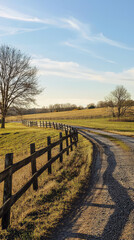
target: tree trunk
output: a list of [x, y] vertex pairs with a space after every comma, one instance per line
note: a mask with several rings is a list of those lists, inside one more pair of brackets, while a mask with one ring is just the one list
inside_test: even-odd
[[122, 108], [118, 107], [118, 117], [122, 116], [121, 115], [121, 109]]
[[5, 116], [2, 116], [1, 123], [1, 128], [5, 128]]

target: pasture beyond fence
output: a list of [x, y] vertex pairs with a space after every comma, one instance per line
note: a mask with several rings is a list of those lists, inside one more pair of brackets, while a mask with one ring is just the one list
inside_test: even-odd
[[[38, 187], [38, 177], [46, 170], [48, 170], [48, 174], [52, 174], [52, 168], [51, 166], [58, 158], [61, 163], [63, 162], [63, 154], [66, 152], [67, 155], [69, 155], [69, 148], [72, 152], [73, 148], [73, 145], [77, 146], [78, 138], [78, 133], [76, 129], [59, 123], [53, 123], [41, 121], [40, 122], [34, 121], [23, 121], [23, 125], [24, 124], [28, 126], [49, 127], [53, 127], [57, 129], [65, 130], [65, 136], [62, 136], [62, 132], [59, 133], [59, 140], [55, 142], [51, 143], [51, 138], [49, 135], [47, 138], [47, 147], [41, 149], [37, 151], [36, 151], [35, 147], [35, 143], [30, 144], [30, 151], [31, 155], [24, 159], [20, 161], [13, 164], [13, 153], [10, 153], [6, 154], [5, 159], [5, 170], [0, 173], [0, 183], [4, 181], [3, 201], [3, 205], [0, 209], [0, 218], [2, 218], [2, 229], [6, 229], [10, 224], [10, 212], [11, 208], [15, 203], [30, 187], [33, 183], [33, 190], [37, 191]], [[12, 194], [12, 178], [13, 174], [31, 162], [32, 177], [31, 175], [31, 177], [23, 187], [13, 195]], [[37, 159], [45, 153], [47, 153], [47, 160], [48, 162], [37, 171], [36, 167], [36, 163]], [[59, 152], [56, 156], [52, 157], [52, 149], [59, 145]], [[63, 141], [65, 141], [67, 147], [63, 148]]]

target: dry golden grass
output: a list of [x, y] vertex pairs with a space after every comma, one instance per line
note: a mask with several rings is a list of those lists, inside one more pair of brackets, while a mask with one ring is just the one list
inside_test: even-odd
[[7, 121], [18, 121], [24, 119], [31, 119], [29, 120], [36, 119], [42, 119], [47, 120], [56, 119], [73, 119], [80, 118], [78, 119], [84, 118], [95, 117], [99, 117], [104, 116], [102, 117], [110, 116], [111, 114], [109, 109], [107, 108], [102, 108], [104, 109], [98, 108], [94, 109], [90, 109], [78, 110], [69, 111], [59, 112], [46, 113], [34, 114], [19, 116], [11, 116], [6, 118]]
[[[5, 119], [8, 121], [22, 121], [20, 120], [25, 119], [36, 120], [34, 119], [42, 120], [63, 119], [80, 119], [95, 118], [104, 117], [108, 117], [112, 116], [111, 111], [109, 108], [96, 108], [94, 109], [90, 109], [76, 110], [60, 112], [45, 113], [35, 114], [26, 115], [18, 116], [9, 116]], [[134, 107], [133, 107], [129, 110], [129, 114], [130, 116], [134, 114]]]

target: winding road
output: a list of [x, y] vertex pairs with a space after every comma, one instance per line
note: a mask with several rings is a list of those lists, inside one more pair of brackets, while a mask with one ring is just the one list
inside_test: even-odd
[[[89, 189], [87, 191], [86, 195], [67, 218], [62, 222], [54, 234], [50, 239], [61, 240], [78, 240], [82, 239], [93, 240], [95, 239], [100, 240], [134, 240], [134, 138], [128, 137], [93, 129], [78, 127], [78, 132], [88, 139], [93, 142], [94, 150], [94, 162], [92, 178]], [[112, 141], [107, 138], [95, 133], [106, 134], [125, 142], [130, 148], [129, 152], [123, 150]]]

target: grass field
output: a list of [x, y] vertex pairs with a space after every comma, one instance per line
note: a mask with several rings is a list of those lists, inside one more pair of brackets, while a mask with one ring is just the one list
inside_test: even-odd
[[3, 169], [3, 165], [6, 152], [7, 153], [13, 152], [14, 154], [14, 162], [18, 161], [22, 158], [30, 154], [30, 144], [32, 143], [36, 143], [36, 149], [42, 148], [42, 147], [46, 146], [47, 142], [47, 136], [51, 136], [53, 142], [55, 140], [59, 137], [59, 131], [55, 131], [54, 129], [47, 129], [31, 128], [24, 126], [20, 123], [7, 123], [5, 129], [0, 129], [0, 171], [4, 170]]
[[100, 129], [107, 131], [123, 134], [122, 135], [134, 136], [134, 122], [124, 122], [114, 121], [114, 119], [108, 118], [99, 118], [94, 119], [85, 119], [63, 120], [62, 119], [58, 121], [66, 124], [82, 126], [91, 128]]
[[[95, 109], [92, 109], [76, 110], [69, 111], [59, 112], [46, 113], [34, 114], [19, 116], [10, 116], [6, 118], [9, 121], [18, 121], [24, 119], [42, 119], [46, 120], [58, 119], [77, 119], [101, 117], [102, 115], [102, 113], [104, 117], [112, 115], [109, 109], [107, 108], [102, 108], [104, 109], [98, 108]], [[103, 112], [102, 111], [103, 109]]]
[[[33, 191], [32, 187], [16, 202], [11, 211], [11, 227], [6, 231], [0, 231], [0, 239], [40, 239], [40, 237], [44, 237], [44, 238], [50, 234], [52, 230], [63, 216], [66, 213], [70, 210], [73, 203], [77, 198], [83, 187], [86, 183], [86, 179], [89, 177], [91, 161], [92, 161], [92, 145], [86, 140], [83, 137], [79, 136], [79, 141], [77, 149], [74, 146], [74, 149], [69, 156], [64, 155], [63, 164], [58, 161], [52, 166], [52, 175], [48, 175], [45, 171], [39, 178], [39, 190], [36, 192]], [[29, 145], [33, 142], [37, 142], [36, 147], [38, 149], [44, 147], [46, 144], [46, 138], [48, 135], [52, 136], [53, 141], [59, 137], [59, 131], [51, 129], [29, 128], [17, 123], [7, 124], [6, 129], [0, 129], [1, 139], [0, 143], [1, 155], [1, 165], [4, 165], [4, 156], [6, 152], [13, 151], [15, 156], [14, 163], [28, 155], [29, 155]], [[14, 174], [13, 179], [13, 193], [19, 190], [21, 186], [23, 186], [31, 176], [31, 166], [27, 166]], [[40, 168], [47, 160], [45, 155], [37, 160], [37, 168]], [[2, 203], [3, 184], [0, 184], [0, 203]], [[59, 150], [59, 148], [55, 148], [52, 154], [55, 155]], [[22, 154], [22, 149], [24, 150]]]
[[[90, 109], [76, 110], [60, 112], [45, 113], [35, 114], [26, 115], [18, 116], [9, 116], [5, 119], [8, 121], [20, 121], [23, 119], [28, 119], [33, 120], [38, 119], [42, 120], [63, 119], [87, 119], [92, 118], [90, 119], [98, 118], [111, 117], [112, 115], [111, 110], [108, 108], [96, 108], [94, 109]], [[128, 113], [127, 111], [127, 116], [134, 119], [134, 107], [131, 107], [131, 108]]]
[[110, 109], [106, 108], [86, 109], [82, 110], [78, 110], [62, 112], [45, 113], [39, 114], [33, 114], [29, 115], [17, 116], [7, 117], [7, 121], [20, 121], [21, 119], [38, 120], [47, 120], [61, 122], [68, 124], [72, 124], [76, 125], [89, 127], [93, 128], [102, 129], [107, 131], [111, 131], [118, 132], [125, 135], [133, 136], [134, 134], [134, 108], [133, 106], [127, 115], [119, 120], [111, 117], [111, 113]]

